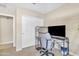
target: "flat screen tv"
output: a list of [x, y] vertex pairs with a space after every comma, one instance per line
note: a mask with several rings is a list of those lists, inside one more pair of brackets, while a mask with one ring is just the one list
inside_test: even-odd
[[48, 31], [51, 35], [58, 36], [65, 37], [65, 27], [67, 26], [63, 25], [58, 25], [60, 26], [50, 26], [48, 27]]

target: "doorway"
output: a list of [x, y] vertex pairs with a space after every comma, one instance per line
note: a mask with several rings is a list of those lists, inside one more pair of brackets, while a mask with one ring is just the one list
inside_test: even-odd
[[15, 47], [15, 43], [13, 42], [15, 41], [14, 38], [14, 18], [10, 16], [5, 15], [7, 16], [1, 15], [0, 16], [0, 49], [3, 49], [11, 47]]

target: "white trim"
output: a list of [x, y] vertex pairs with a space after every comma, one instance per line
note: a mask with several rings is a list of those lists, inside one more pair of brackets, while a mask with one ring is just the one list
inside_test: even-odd
[[0, 43], [0, 45], [6, 44], [10, 44], [14, 42], [12, 41], [7, 41], [9, 42], [4, 42]]
[[16, 45], [15, 38], [15, 17], [13, 17], [13, 47], [17, 46]]
[[35, 46], [35, 43], [31, 43], [33, 44], [30, 44], [26, 46], [22, 46], [22, 49], [25, 48], [33, 46]]
[[15, 16], [13, 15], [2, 13], [0, 13], [0, 15], [4, 16], [13, 17]]
[[16, 52], [23, 50], [20, 48], [21, 49], [16, 49]]

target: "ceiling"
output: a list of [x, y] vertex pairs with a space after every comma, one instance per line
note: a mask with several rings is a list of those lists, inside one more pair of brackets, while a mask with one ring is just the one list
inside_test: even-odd
[[3, 4], [0, 4], [0, 7], [6, 7], [12, 10], [13, 10], [18, 7], [25, 8], [36, 11], [40, 13], [44, 14], [56, 9], [57, 8], [58, 8], [64, 4], [62, 3], [7, 3]]

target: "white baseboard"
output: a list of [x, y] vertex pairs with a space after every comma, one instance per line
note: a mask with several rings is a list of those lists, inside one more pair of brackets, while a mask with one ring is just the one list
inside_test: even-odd
[[20, 48], [21, 49], [16, 49], [16, 52], [23, 50]]
[[10, 44], [14, 42], [12, 41], [7, 41], [9, 42], [4, 42], [0, 43], [0, 45], [6, 44]]
[[31, 44], [23, 46], [21, 47], [23, 48], [32, 47], [30, 46], [35, 46], [35, 43], [31, 43]]

